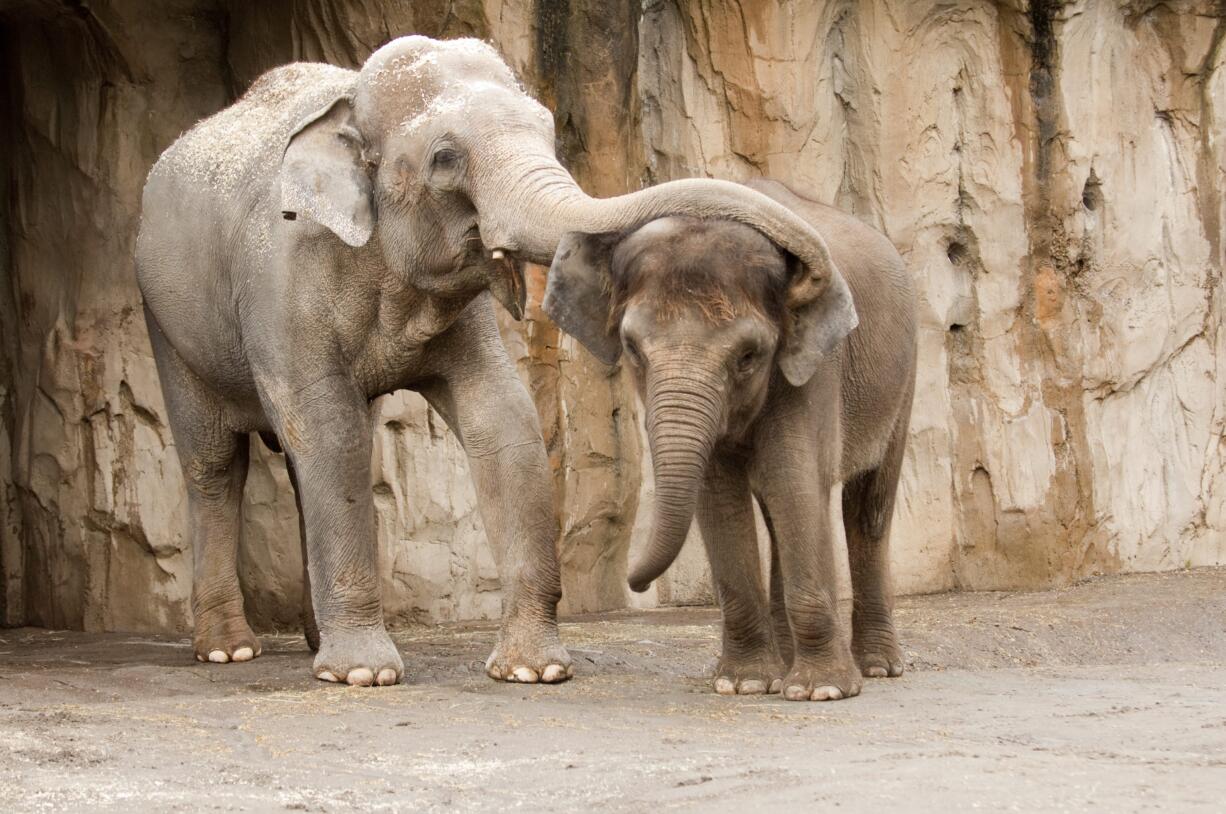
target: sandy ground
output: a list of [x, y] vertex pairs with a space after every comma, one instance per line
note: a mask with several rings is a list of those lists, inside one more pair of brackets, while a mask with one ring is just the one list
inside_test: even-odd
[[902, 599], [897, 613], [909, 665], [904, 678], [871, 680], [859, 698], [831, 703], [791, 703], [778, 698], [721, 698], [708, 691], [703, 673], [717, 649], [717, 613], [704, 609], [619, 614], [565, 622], [562, 633], [577, 661], [577, 679], [558, 687], [502, 685], [484, 679], [480, 666], [493, 640], [492, 626], [452, 626], [398, 635], [410, 683], [387, 689], [338, 688], [309, 679], [310, 655], [299, 637], [264, 637], [265, 656], [244, 665], [202, 665], [192, 662], [186, 639], [19, 630], [0, 631], [0, 807], [4, 810], [489, 810], [577, 811], [711, 810], [990, 811], [1223, 811], [1226, 797], [1226, 568], [1104, 579], [1065, 590], [1025, 594], [966, 594]]

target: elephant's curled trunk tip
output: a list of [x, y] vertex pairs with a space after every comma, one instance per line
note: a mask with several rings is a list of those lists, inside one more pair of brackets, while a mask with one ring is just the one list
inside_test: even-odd
[[645, 574], [641, 566], [635, 568], [629, 577], [628, 581], [630, 589], [636, 593], [643, 593], [648, 590], [654, 581], [659, 575]]

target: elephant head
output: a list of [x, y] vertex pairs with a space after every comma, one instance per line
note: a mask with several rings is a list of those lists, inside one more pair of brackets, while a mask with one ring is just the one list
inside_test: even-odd
[[[365, 245], [375, 234], [387, 264], [419, 289], [436, 293], [469, 293], [487, 287], [516, 315], [522, 310], [524, 293], [520, 260], [548, 264], [566, 232], [620, 233], [667, 215], [726, 218], [754, 226], [824, 279], [832, 265], [821, 237], [794, 213], [764, 195], [732, 183], [703, 179], [676, 181], [606, 200], [588, 197], [556, 159], [553, 115], [525, 93], [511, 71], [490, 46], [472, 39], [442, 41], [412, 36], [395, 39], [372, 54], [358, 73], [353, 87], [305, 118], [290, 136], [281, 168], [282, 205], [287, 212], [302, 213], [353, 246]], [[594, 335], [584, 337], [584, 313], [569, 307], [586, 296], [580, 279], [568, 297], [555, 298], [550, 314], [562, 328], [578, 336], [601, 357], [609, 354]]]
[[559, 245], [547, 285], [546, 310], [567, 313], [577, 337], [609, 364], [624, 351], [642, 397], [655, 478], [655, 504], [652, 534], [645, 556], [631, 571], [630, 588], [642, 592], [673, 562], [686, 538], [710, 456], [719, 443], [745, 440], [778, 372], [791, 386], [803, 386], [858, 322], [848, 284], [833, 263], [815, 268], [750, 227], [730, 221], [672, 217], [657, 220], [629, 233], [568, 234]]

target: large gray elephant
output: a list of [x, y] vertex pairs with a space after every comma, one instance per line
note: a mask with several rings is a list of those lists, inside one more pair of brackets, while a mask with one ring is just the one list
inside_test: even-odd
[[569, 677], [572, 664], [558, 637], [555, 614], [560, 591], [550, 473], [534, 406], [504, 353], [487, 290], [518, 317], [524, 306], [523, 261], [549, 262], [563, 233], [570, 230], [611, 231], [677, 213], [733, 218], [753, 225], [809, 263], [824, 263], [823, 243], [807, 224], [767, 198], [731, 184], [700, 180], [678, 182], [603, 201], [587, 197], [555, 159], [553, 117], [524, 91], [494, 49], [476, 40], [439, 41], [415, 36], [396, 39], [375, 52], [358, 72], [319, 64], [292, 64], [269, 71], [234, 105], [192, 128], [161, 156], [146, 182], [136, 260], [148, 327], [187, 487], [195, 560], [193, 595], [195, 656], [203, 661], [241, 661], [258, 656], [261, 647], [246, 622], [235, 567], [250, 432], [284, 448], [298, 502], [309, 600], [304, 613], [317, 678], [363, 685], [396, 683], [403, 672], [402, 660], [384, 628], [377, 578], [368, 404], [373, 397], [406, 387], [422, 392], [464, 445], [504, 588], [504, 619], [486, 670], [493, 679], [554, 682]]
[[[675, 560], [696, 513], [724, 617], [723, 649], [713, 685], [720, 694], [779, 692], [792, 700], [833, 700], [858, 694], [864, 676], [900, 676], [904, 666], [893, 625], [888, 569], [888, 539], [915, 382], [916, 330], [912, 282], [897, 252], [886, 238], [847, 214], [802, 198], [776, 182], [758, 181], [753, 185], [801, 215], [830, 239], [830, 264], [807, 268], [753, 229], [725, 221], [670, 217], [627, 232], [568, 235], [558, 247], [543, 307], [608, 364], [626, 352], [644, 402], [656, 487], [654, 524], [648, 550], [629, 576], [632, 589], [643, 590]], [[829, 496], [839, 481], [854, 594], [850, 641], [838, 612]], [[770, 600], [762, 585], [751, 499], [755, 495], [763, 511], [771, 541]]]

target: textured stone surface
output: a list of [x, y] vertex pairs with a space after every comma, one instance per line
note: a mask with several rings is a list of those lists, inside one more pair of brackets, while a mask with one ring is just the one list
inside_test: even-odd
[[[488, 38], [557, 117], [560, 153], [589, 192], [608, 194], [691, 174], [741, 179], [769, 173], [849, 210], [886, 232], [906, 257], [922, 289], [920, 378], [893, 550], [896, 582], [905, 591], [1059, 584], [1095, 571], [1144, 570], [1226, 562], [1226, 392], [1218, 375], [1226, 357], [1220, 295], [1226, 118], [1222, 8], [1214, 2], [891, 0], [762, 3], [730, 0], [631, 2], [304, 0], [256, 3], [171, 0], [152, 15], [140, 0], [97, 0], [80, 12], [50, 0], [0, 0], [0, 185], [0, 550], [1, 620], [93, 629], [184, 629], [189, 623], [190, 570], [182, 484], [141, 317], [130, 260], [145, 172], [161, 150], [194, 121], [222, 107], [268, 67], [298, 58], [354, 66], [389, 37], [409, 33]], [[541, 413], [558, 495], [566, 611], [705, 602], [712, 598], [698, 539], [647, 595], [627, 596], [626, 557], [643, 538], [652, 489], [635, 402], [620, 371], [599, 365], [539, 312], [544, 270], [533, 270], [528, 317], [503, 333]], [[403, 392], [376, 403], [372, 468], [388, 616], [395, 622], [492, 617], [501, 593], [459, 446], [419, 397]], [[254, 623], [266, 628], [294, 627], [301, 583], [296, 513], [282, 461], [256, 443], [247, 489], [241, 577]]]

